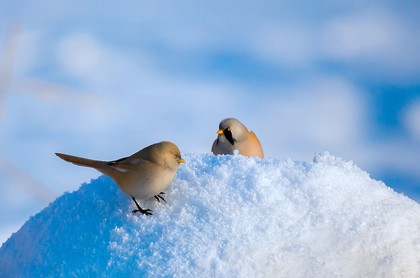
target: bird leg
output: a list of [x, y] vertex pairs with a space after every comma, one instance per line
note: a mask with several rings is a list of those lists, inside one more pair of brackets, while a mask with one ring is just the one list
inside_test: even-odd
[[152, 210], [148, 209], [142, 209], [134, 197], [132, 197], [132, 199], [135, 203], [138, 209], [132, 211], [132, 213], [141, 212], [143, 214], [148, 215], [152, 215]]
[[156, 199], [159, 203], [161, 199], [162, 200], [166, 203], [167, 203], [165, 199], [164, 200], [163, 196], [160, 195], [164, 194], [166, 193], [163, 192], [159, 193], [160, 194], [154, 196], [155, 200]]

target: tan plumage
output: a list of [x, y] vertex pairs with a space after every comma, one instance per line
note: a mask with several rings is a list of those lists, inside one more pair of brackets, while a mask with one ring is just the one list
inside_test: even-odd
[[233, 154], [236, 149], [239, 153], [245, 156], [256, 156], [264, 159], [264, 156], [261, 144], [254, 132], [250, 131], [238, 120], [234, 118], [228, 118], [221, 121], [219, 125], [218, 136], [216, 140], [213, 143], [211, 150], [213, 154]]
[[142, 209], [137, 202], [136, 199], [146, 200], [154, 197], [159, 201], [164, 199], [161, 195], [163, 190], [167, 188], [172, 182], [180, 163], [186, 162], [182, 159], [179, 148], [174, 143], [168, 142], [160, 142], [144, 148], [138, 152], [128, 157], [108, 162], [95, 160], [58, 153], [55, 154], [64, 160], [80, 166], [90, 167], [95, 169], [112, 178], [120, 188], [121, 190], [132, 198], [138, 209], [132, 212], [140, 212], [147, 215], [151, 214], [151, 210], [147, 209]]

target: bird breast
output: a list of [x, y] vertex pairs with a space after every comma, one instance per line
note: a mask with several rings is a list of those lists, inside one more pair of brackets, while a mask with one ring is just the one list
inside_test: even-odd
[[176, 172], [168, 168], [161, 167], [154, 164], [150, 165], [140, 164], [137, 170], [124, 173], [124, 177], [117, 183], [123, 192], [124, 192], [128, 195], [137, 199], [147, 200], [157, 195], [168, 187], [172, 182], [175, 176]]

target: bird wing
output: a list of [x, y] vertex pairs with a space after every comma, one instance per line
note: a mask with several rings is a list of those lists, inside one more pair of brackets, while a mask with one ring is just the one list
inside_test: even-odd
[[121, 172], [126, 172], [135, 168], [136, 166], [136, 164], [140, 163], [141, 159], [135, 158], [132, 156], [123, 158], [113, 161], [111, 161], [107, 163], [108, 167], [109, 167]]
[[261, 144], [254, 132], [250, 131], [248, 134], [247, 139], [242, 142], [238, 145], [238, 149], [240, 153], [246, 156], [257, 156], [261, 158], [264, 158], [264, 156]]

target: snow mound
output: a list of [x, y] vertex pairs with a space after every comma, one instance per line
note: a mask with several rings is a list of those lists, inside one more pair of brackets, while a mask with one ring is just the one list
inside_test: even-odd
[[382, 183], [371, 179], [367, 173], [358, 168], [353, 164], [325, 153], [315, 157], [313, 162], [298, 162], [286, 160], [248, 158], [241, 156], [215, 156], [208, 154], [186, 154], [187, 165], [182, 165], [173, 184], [166, 192], [167, 203], [152, 201], [141, 201], [142, 206], [154, 210], [153, 216], [132, 215], [133, 204], [108, 177], [102, 176], [74, 192], [64, 194], [42, 211], [30, 219], [4, 243], [0, 250], [0, 267], [3, 277], [50, 276], [70, 276], [87, 277], [91, 276], [180, 277], [420, 277], [420, 207], [416, 202], [396, 193]]

